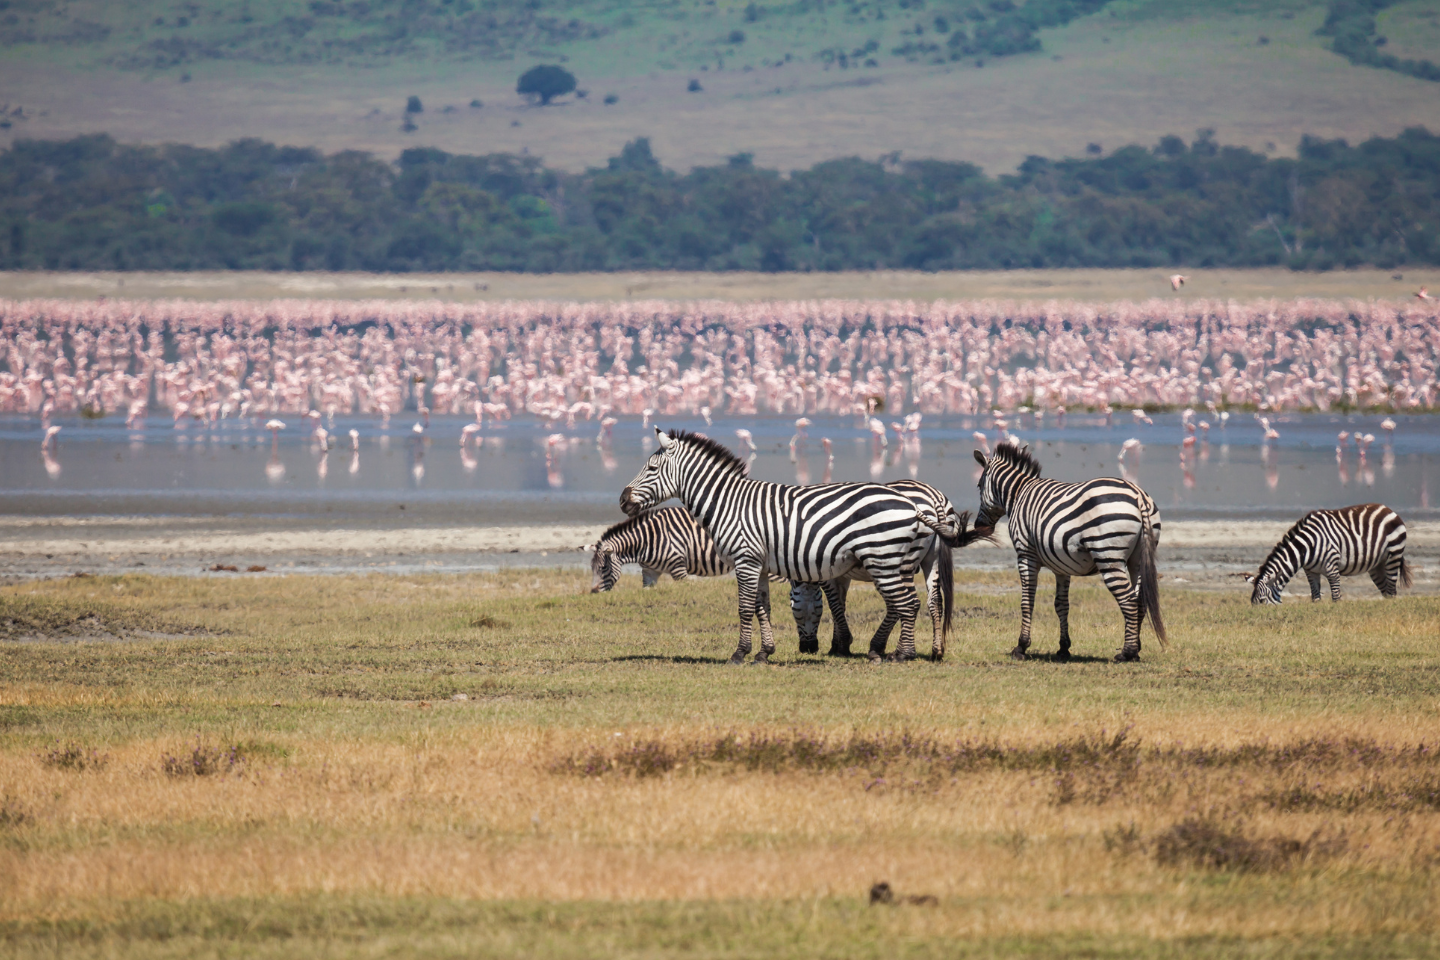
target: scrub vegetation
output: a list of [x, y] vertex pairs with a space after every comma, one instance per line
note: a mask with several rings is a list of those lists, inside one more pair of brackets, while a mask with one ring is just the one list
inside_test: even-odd
[[[0, 658], [0, 941], [7, 956], [358, 956], [397, 951], [416, 956], [866, 955], [1401, 956], [1434, 952], [1440, 797], [1434, 634], [1440, 599], [1421, 597], [1254, 609], [1244, 595], [1164, 590], [1171, 645], [1125, 667], [1107, 662], [1118, 619], [1108, 593], [1089, 583], [1071, 593], [1076, 662], [1008, 662], [1019, 617], [1010, 575], [959, 574], [957, 631], [946, 662], [897, 666], [799, 656], [785, 615], [775, 667], [724, 667], [733, 640], [733, 582], [721, 579], [589, 595], [586, 573], [511, 570], [495, 575], [169, 579], [138, 576], [73, 578], [0, 587], [0, 622], [25, 621]], [[162, 636], [78, 639], [65, 625], [89, 618], [168, 631]], [[853, 592], [852, 620], [861, 635], [881, 617], [874, 591]], [[1053, 648], [1054, 620], [1039, 617], [1037, 648]]]

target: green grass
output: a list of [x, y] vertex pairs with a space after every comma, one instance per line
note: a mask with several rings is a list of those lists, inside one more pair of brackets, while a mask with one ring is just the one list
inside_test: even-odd
[[[252, 24], [237, 24], [238, 7], [200, 4], [190, 27], [172, 25], [181, 8], [159, 3], [102, 4], [95, 0], [36, 8], [35, 38], [67, 36], [59, 17], [109, 23], [113, 32], [101, 43], [39, 42], [7, 45], [0, 75], [10, 109], [23, 108], [0, 142], [105, 131], [124, 141], [220, 144], [246, 135], [333, 151], [355, 147], [391, 157], [408, 146], [433, 146], [457, 152], [526, 151], [566, 170], [601, 164], [633, 136], [650, 136], [662, 164], [681, 170], [751, 151], [757, 164], [788, 170], [855, 153], [968, 160], [994, 173], [1010, 172], [1026, 155], [1079, 156], [1092, 141], [1107, 150], [1211, 126], [1220, 141], [1283, 154], [1294, 150], [1301, 133], [1357, 140], [1419, 124], [1440, 129], [1440, 103], [1431, 84], [1385, 71], [1354, 68], [1313, 34], [1325, 15], [1323, 3], [1117, 0], [1100, 13], [1042, 33], [1043, 52], [995, 59], [984, 64], [912, 62], [892, 53], [902, 34], [938, 14], [942, 5], [891, 9], [884, 22], [849, 12], [849, 5], [760, 4], [768, 11], [752, 24], [738, 2], [640, 6], [585, 2], [513, 15], [597, 24], [609, 30], [596, 37], [550, 42], [539, 28], [504, 34], [518, 44], [495, 58], [443, 50], [445, 33], [412, 29], [401, 49], [308, 60], [297, 47], [345, 33], [332, 17], [312, 17], [317, 25], [285, 55], [283, 19], [300, 5], [251, 2]], [[520, 71], [544, 61], [563, 61], [591, 96], [548, 108], [529, 107], [513, 90]], [[203, 57], [159, 70], [124, 67], [151, 43], [192, 35], [224, 38], [219, 59]], [[862, 46], [873, 39], [882, 51], [875, 68], [826, 69], [821, 50]], [[415, 132], [401, 132], [403, 104], [412, 93], [426, 104]], [[746, 32], [744, 44], [715, 43], [734, 28]], [[259, 56], [278, 42], [280, 63]], [[686, 93], [689, 79], [700, 79], [704, 92]], [[370, 19], [394, 14], [375, 4]]]
[[[590, 596], [584, 573], [513, 571], [477, 576], [272, 577], [230, 581], [134, 576], [54, 580], [0, 587], [0, 623], [22, 624], [26, 640], [0, 643], [0, 956], [778, 956], [1397, 957], [1435, 954], [1435, 850], [1440, 848], [1437, 597], [1251, 607], [1242, 594], [1165, 590], [1168, 651], [1146, 633], [1143, 663], [1109, 663], [1121, 629], [1114, 602], [1091, 582], [1072, 592], [1076, 663], [1009, 662], [1018, 617], [1012, 575], [960, 574], [957, 627], [946, 662], [880, 665], [800, 655], [781, 601], [777, 666], [726, 667], [735, 640], [733, 580], [697, 581]], [[852, 591], [851, 624], [862, 643], [881, 615], [873, 590]], [[868, 906], [865, 891], [881, 879], [934, 905]], [[1036, 650], [1055, 648], [1048, 579], [1038, 601]], [[166, 758], [211, 758], [199, 774]]]

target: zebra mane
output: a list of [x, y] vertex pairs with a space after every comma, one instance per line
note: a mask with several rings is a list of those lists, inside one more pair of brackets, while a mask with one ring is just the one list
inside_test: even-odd
[[[1300, 530], [1318, 511], [1310, 511], [1291, 527], [1285, 533], [1268, 554], [1257, 570], [1257, 579], [1269, 571], [1279, 575], [1282, 567], [1288, 567], [1289, 554], [1281, 552], [1296, 540]], [[1297, 571], [1289, 570], [1289, 574], [1292, 575]]]
[[659, 509], [651, 509], [612, 525], [602, 533], [597, 543], [619, 534], [627, 532], [652, 519]]
[[735, 474], [744, 477], [748, 472], [748, 465], [736, 454], [712, 438], [682, 430], [673, 430], [668, 434], [672, 440], [688, 442], [705, 453], [712, 459]]
[[995, 449], [995, 456], [1005, 463], [1014, 467], [1027, 477], [1039, 477], [1041, 473], [1041, 466], [1027, 447], [1018, 444], [1010, 440], [1006, 440], [999, 443]]

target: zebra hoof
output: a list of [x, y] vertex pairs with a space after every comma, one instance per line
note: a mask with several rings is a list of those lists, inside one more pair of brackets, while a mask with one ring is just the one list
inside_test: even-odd
[[897, 651], [884, 657], [885, 662], [898, 663], [911, 661], [915, 659], [915, 655], [905, 655]]
[[1028, 656], [1024, 648], [1018, 646], [1010, 652], [1009, 657], [1014, 660], [1019, 661], [1024, 661], [1028, 659]]
[[867, 659], [872, 662], [880, 662], [886, 659], [885, 656], [882, 652], [878, 652], [874, 650], [870, 650], [867, 654]]
[[802, 642], [799, 646], [799, 653], [819, 654], [819, 642], [817, 640], [812, 642]]
[[834, 657], [849, 658], [853, 656], [852, 651], [847, 647], [842, 647], [832, 646], [828, 651], [827, 656]]
[[1114, 657], [1114, 662], [1138, 662], [1140, 658], [1139, 650], [1123, 650]]
[[1068, 650], [1063, 650], [1063, 649], [1056, 652], [1051, 658], [1053, 662], [1068, 662], [1071, 660], [1071, 656]]
[[732, 666], [739, 665], [745, 665], [747, 662], [744, 655], [736, 653], [727, 662], [727, 664]]

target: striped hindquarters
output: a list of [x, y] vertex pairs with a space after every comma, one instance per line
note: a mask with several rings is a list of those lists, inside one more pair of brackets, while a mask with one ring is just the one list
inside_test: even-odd
[[1137, 486], [1122, 479], [1102, 478], [1083, 482], [1069, 482], [1035, 479], [1018, 491], [1009, 513], [1009, 531], [1014, 544], [1037, 558], [1044, 567], [1072, 576], [1085, 576], [1095, 573], [1097, 560], [1127, 561], [1148, 521], [1153, 539], [1158, 539], [1161, 520], [1152, 498]]

